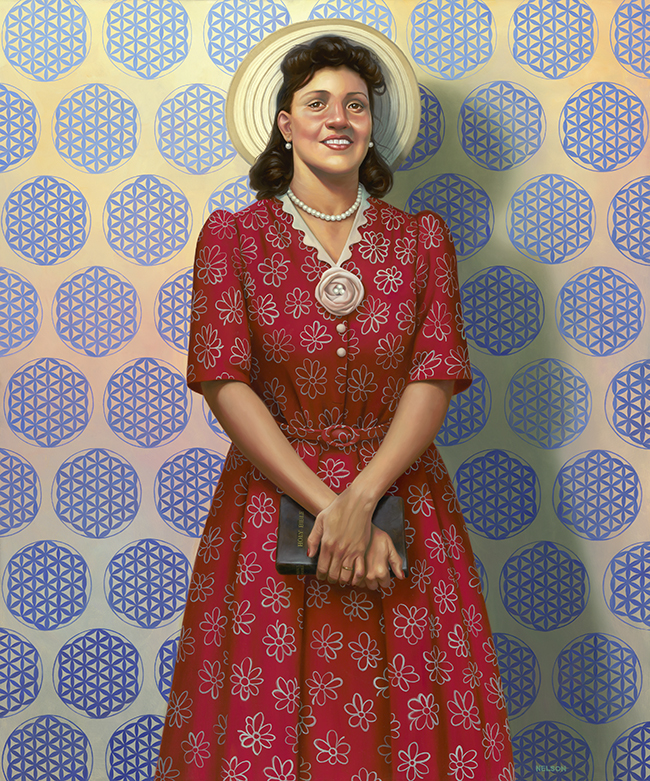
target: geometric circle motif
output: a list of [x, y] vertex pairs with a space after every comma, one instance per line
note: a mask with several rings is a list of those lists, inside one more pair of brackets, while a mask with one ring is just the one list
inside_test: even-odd
[[597, 267], [579, 273], [566, 282], [558, 295], [556, 307], [556, 319], [559, 332], [566, 341], [579, 352], [599, 356], [612, 355], [626, 348], [638, 337], [644, 324], [645, 306], [641, 292], [633, 280], [620, 272], [608, 267]]
[[527, 0], [516, 9], [513, 15], [509, 32], [510, 46], [514, 59], [526, 70], [532, 74], [550, 79], [561, 79], [578, 71], [588, 63], [593, 56], [598, 41], [598, 28], [594, 13], [585, 2], [549, 2], [545, 0]]
[[458, 467], [454, 479], [457, 494], [466, 523], [472, 531], [489, 539], [502, 539], [515, 536], [525, 529], [534, 521], [540, 506], [540, 484], [534, 469], [520, 457], [503, 450], [488, 450], [473, 455]]
[[85, 85], [68, 94], [57, 106], [53, 120], [53, 132], [56, 149], [63, 158], [74, 167], [92, 173], [105, 173], [116, 168], [132, 157], [138, 144], [140, 131], [140, 119], [138, 111], [132, 100], [117, 88], [98, 83]]
[[165, 702], [169, 699], [173, 676], [180, 638], [180, 633], [176, 633], [162, 643], [156, 657], [154, 671], [156, 685]]
[[647, 216], [650, 211], [650, 176], [644, 176], [631, 181], [620, 189], [613, 198], [608, 211], [608, 228], [610, 237], [613, 243], [620, 252], [633, 262], [650, 264], [650, 225]]
[[572, 640], [559, 654], [553, 667], [553, 685], [555, 696], [568, 713], [583, 721], [594, 724], [608, 723], [627, 713], [635, 704], [641, 691], [642, 681], [642, 672], [639, 660], [632, 648], [620, 639], [602, 633], [590, 633]]
[[605, 406], [608, 422], [618, 436], [633, 446], [650, 450], [650, 359], [631, 364], [619, 371], [611, 381], [606, 394]]
[[15, 87], [10, 87], [4, 84], [0, 84], [0, 115], [2, 119], [0, 126], [0, 173], [12, 170], [22, 164], [31, 157], [37, 146], [40, 134], [40, 119], [36, 107], [29, 97]]
[[26, 442], [43, 447], [55, 447], [70, 442], [84, 431], [91, 417], [93, 408], [93, 398], [90, 385], [84, 375], [68, 362], [51, 358], [43, 358], [24, 365], [16, 371], [7, 384], [4, 401], [6, 420], [13, 432]]
[[287, 10], [283, 3], [276, 0], [248, 0], [244, 3], [233, 0], [223, 0], [213, 4], [206, 18], [204, 30], [204, 43], [209, 56], [215, 65], [229, 74], [233, 74], [247, 53], [265, 36], [290, 23], [291, 19]]
[[594, 235], [596, 215], [594, 204], [589, 194], [582, 186], [568, 178], [557, 174], [544, 174], [530, 180], [517, 189], [509, 202], [506, 213], [506, 226], [510, 240], [517, 250], [534, 261], [551, 264], [567, 262], [579, 256], [590, 244]]
[[124, 530], [134, 519], [140, 506], [142, 490], [139, 478], [134, 468], [124, 457], [105, 449], [98, 448], [84, 451], [71, 456], [58, 469], [52, 485], [52, 503], [58, 518], [77, 534], [96, 539], [113, 536]]
[[202, 409], [205, 420], [212, 432], [217, 435], [217, 436], [225, 446], [226, 450], [230, 447], [231, 441], [221, 426], [203, 397], [202, 404]]
[[650, 756], [650, 721], [632, 726], [621, 734], [614, 742], [607, 756], [606, 769], [606, 775], [607, 781], [631, 781], [636, 778], [640, 781], [647, 781]]
[[3, 580], [3, 595], [8, 609], [15, 618], [28, 626], [45, 631], [64, 627], [78, 618], [87, 607], [91, 590], [90, 571], [83, 557], [72, 547], [63, 543], [47, 540], [43, 540], [27, 545], [12, 556], [5, 570]]
[[639, 629], [650, 629], [650, 541], [632, 545], [622, 550], [613, 557], [608, 566], [604, 576], [603, 589], [606, 603], [611, 612], [624, 622]]
[[544, 322], [544, 303], [540, 290], [531, 278], [521, 272], [505, 266], [493, 266], [477, 273], [462, 285], [461, 294], [467, 339], [476, 348], [482, 352], [494, 355], [508, 355], [519, 351], [532, 342], [538, 335]]
[[646, 0], [627, 0], [619, 5], [613, 18], [610, 33], [610, 41], [613, 52], [620, 65], [635, 76], [650, 77], [650, 48], [647, 43], [650, 38], [650, 3]]
[[429, 161], [439, 150], [443, 140], [445, 131], [445, 119], [442, 107], [436, 96], [426, 87], [420, 84], [419, 89], [420, 93], [421, 113], [420, 124], [416, 140], [408, 156], [398, 170], [401, 171], [414, 169]]
[[513, 778], [525, 780], [549, 779], [567, 781], [593, 781], [594, 773], [594, 762], [592, 752], [586, 740], [573, 728], [561, 723], [549, 721], [542, 721], [525, 727], [513, 737], [512, 743], [514, 756], [515, 774]]
[[53, 81], [70, 73], [86, 58], [90, 45], [90, 26], [85, 13], [78, 2], [71, 0], [22, 0], [14, 5], [6, 17], [3, 30], [3, 46], [6, 57], [13, 66], [26, 77], [43, 82]]
[[149, 448], [169, 443], [179, 435], [187, 425], [191, 409], [191, 398], [184, 377], [171, 366], [159, 360], [143, 357], [127, 363], [114, 373], [107, 384], [104, 396], [104, 413], [108, 424], [115, 434], [128, 444]]
[[526, 88], [509, 81], [495, 81], [477, 88], [469, 94], [461, 106], [458, 122], [458, 134], [465, 153], [477, 164], [490, 170], [507, 170], [522, 164], [536, 153], [544, 140], [546, 129], [546, 121], [543, 109], [537, 98]]
[[505, 409], [507, 421], [512, 430], [527, 443], [546, 449], [552, 449], [564, 446], [576, 440], [587, 426], [591, 412], [591, 392], [583, 375], [567, 363], [556, 359], [541, 359], [522, 367], [511, 379], [505, 397]]
[[78, 272], [62, 283], [56, 292], [52, 306], [52, 319], [58, 335], [67, 346], [79, 353], [94, 357], [104, 357], [115, 353], [129, 343], [139, 329], [141, 314], [140, 300], [134, 286], [118, 272], [97, 265]]
[[185, 247], [192, 227], [192, 216], [189, 202], [181, 190], [172, 182], [153, 175], [141, 175], [123, 182], [109, 197], [104, 208], [104, 231], [108, 242], [114, 251], [127, 260], [142, 265], [149, 266], [167, 262]]
[[42, 321], [42, 306], [37, 291], [31, 283], [21, 275], [8, 269], [0, 267], [0, 357], [4, 357], [20, 351], [29, 345], [39, 332]]
[[119, 633], [101, 628], [79, 634], [64, 645], [57, 654], [53, 669], [53, 680], [56, 691], [62, 701], [76, 713], [95, 719], [104, 718], [119, 713], [129, 706], [138, 696], [142, 683], [143, 674], [141, 658], [135, 646]]
[[525, 642], [518, 638], [507, 634], [495, 633], [493, 637], [506, 700], [508, 716], [511, 719], [522, 716], [535, 700], [539, 691], [541, 679], [540, 665], [533, 651]]
[[475, 0], [427, 0], [414, 8], [410, 16], [408, 34], [411, 55], [416, 62], [437, 77], [443, 79], [458, 79], [472, 74], [478, 70], [492, 57], [496, 43], [496, 30], [494, 18], [486, 3]]
[[478, 183], [464, 176], [456, 174], [441, 174], [426, 181], [411, 193], [404, 209], [412, 215], [424, 210], [432, 210], [441, 216], [447, 224], [452, 235], [458, 260], [462, 261], [472, 256], [486, 245], [491, 236], [494, 224], [494, 212], [492, 203], [487, 193]]
[[584, 539], [606, 540], [617, 536], [633, 523], [641, 509], [642, 489], [638, 475], [632, 466], [619, 455], [603, 450], [593, 450], [578, 455], [567, 461], [559, 471], [553, 487], [553, 505], [559, 520], [571, 531]]
[[41, 503], [41, 485], [38, 475], [33, 467], [23, 456], [8, 450], [0, 449], [0, 537], [11, 535], [21, 530], [32, 522], [39, 510]]
[[156, 475], [154, 494], [157, 509], [164, 522], [177, 531], [187, 536], [197, 538], [201, 536], [216, 487], [220, 477], [224, 462], [224, 457], [213, 451], [202, 448], [192, 448], [174, 455], [163, 464]]
[[106, 767], [109, 781], [148, 781], [154, 777], [162, 735], [164, 721], [162, 717], [154, 715], [145, 715], [136, 718], [124, 724], [115, 731], [111, 737], [106, 752]]
[[[89, 781], [92, 770], [93, 760], [91, 744], [84, 732], [67, 719], [58, 716], [44, 715], [32, 719], [15, 728], [7, 740], [3, 754], [3, 770], [7, 781], [24, 781], [28, 779], [54, 781]], [[47, 768], [47, 776], [43, 775]]]
[[510, 556], [501, 571], [500, 582], [501, 599], [510, 616], [525, 627], [541, 631], [548, 631], [568, 625], [583, 612], [589, 597], [589, 580], [586, 569], [576, 554], [562, 546], [550, 541], [541, 541], [523, 546]]
[[183, 553], [168, 543], [152, 539], [143, 539], [128, 545], [115, 554], [106, 569], [104, 581], [105, 594], [109, 605], [115, 614], [128, 624], [150, 629], [169, 624], [184, 610], [191, 573], [191, 565]]
[[134, 2], [128, 0], [114, 3], [108, 11], [104, 24], [104, 47], [109, 58], [113, 64], [130, 75], [136, 75], [144, 79], [154, 79], [169, 72], [182, 63], [188, 54], [190, 41], [190, 28], [188, 14], [180, 3], [169, 0], [141, 0]]
[[382, 0], [326, 0], [316, 4], [310, 13], [309, 19], [345, 18], [354, 20], [375, 28], [389, 38], [394, 40], [395, 28], [395, 20], [390, 10]]
[[189, 342], [189, 331], [193, 284], [192, 268], [176, 272], [161, 287], [157, 295], [154, 314], [156, 327], [163, 340], [172, 348], [183, 353], [187, 353]]
[[218, 210], [222, 210], [229, 211], [233, 213], [240, 211], [255, 202], [255, 193], [250, 189], [248, 175], [244, 175], [227, 181], [212, 193], [204, 210], [203, 217], [204, 223], [213, 211]]
[[43, 676], [42, 662], [37, 650], [31, 643], [18, 633], [0, 628], [0, 718], [15, 715], [30, 705], [37, 697], [41, 688]]
[[2, 212], [2, 229], [8, 244], [15, 253], [28, 262], [44, 266], [65, 262], [71, 258], [84, 246], [90, 230], [91, 218], [88, 203], [79, 189], [63, 179], [50, 176], [38, 176], [19, 185], [7, 198]]
[[643, 103], [633, 91], [624, 86], [608, 82], [599, 82], [582, 87], [569, 98], [561, 112], [560, 123], [560, 133], [562, 145], [569, 158], [582, 167], [596, 171], [614, 171], [628, 164], [638, 156], [645, 144], [648, 131], [648, 115]]
[[[235, 157], [236, 152], [229, 138], [225, 118], [225, 94], [217, 88], [199, 83], [177, 89], [166, 98], [158, 109], [155, 120], [155, 140], [161, 154], [171, 165], [184, 172], [197, 175], [211, 173]], [[214, 8], [232, 5], [229, 3], [215, 3]], [[244, 6], [258, 5], [258, 1]]]
[[453, 396], [443, 423], [439, 430], [435, 441], [437, 445], [447, 446], [459, 444], [467, 441], [477, 435], [484, 428], [490, 414], [492, 397], [490, 387], [486, 376], [476, 367], [472, 364], [471, 369], [473, 381], [469, 389], [463, 393]]

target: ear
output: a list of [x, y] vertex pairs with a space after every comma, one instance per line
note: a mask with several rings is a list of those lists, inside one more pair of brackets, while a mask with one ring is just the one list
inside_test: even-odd
[[284, 111], [279, 111], [277, 118], [277, 125], [285, 140], [291, 140], [291, 116], [288, 112]]

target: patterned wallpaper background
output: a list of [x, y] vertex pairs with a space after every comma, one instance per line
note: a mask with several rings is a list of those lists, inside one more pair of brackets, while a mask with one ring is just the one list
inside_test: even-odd
[[650, 66], [650, 0], [325, 0], [82, 0], [0, 0], [0, 224], [0, 338], [2, 411], [0, 415], [0, 744], [2, 773], [7, 781], [144, 781], [152, 776], [193, 557], [228, 442], [199, 397], [191, 397], [183, 379], [193, 245], [201, 223], [215, 206], [235, 211], [251, 202], [245, 162], [236, 155], [225, 130], [224, 96], [236, 67], [251, 46], [281, 25], [310, 18], [351, 17], [377, 27], [409, 53], [421, 86], [423, 117], [417, 144], [396, 179], [390, 201], [410, 212], [432, 207], [446, 218], [455, 237], [475, 378], [470, 391], [455, 398], [438, 441], [457, 487], [481, 571], [508, 700], [519, 781], [633, 781], [650, 775], [650, 647], [650, 534], [647, 496], [650, 471], [650, 360], [646, 305], [650, 290], [650, 172], [647, 139]]

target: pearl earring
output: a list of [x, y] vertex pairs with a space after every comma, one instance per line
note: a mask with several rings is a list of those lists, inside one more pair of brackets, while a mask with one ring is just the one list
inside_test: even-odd
[[292, 147], [292, 145], [290, 141], [287, 141], [285, 144], [285, 149], [290, 150]]
[[373, 148], [374, 146], [374, 142], [372, 141], [370, 141], [368, 145], [369, 148]]

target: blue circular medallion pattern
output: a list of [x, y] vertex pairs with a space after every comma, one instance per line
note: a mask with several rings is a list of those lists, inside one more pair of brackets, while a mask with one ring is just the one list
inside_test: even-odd
[[52, 503], [58, 518], [77, 534], [96, 539], [113, 536], [124, 530], [134, 519], [140, 506], [142, 491], [140, 481], [134, 468], [124, 457], [103, 448], [96, 448], [80, 452], [67, 459], [58, 469], [52, 485]]
[[149, 629], [165, 625], [175, 619], [184, 609], [191, 573], [191, 565], [182, 552], [170, 544], [153, 539], [144, 539], [125, 546], [112, 558], [105, 572], [104, 586], [108, 604], [118, 617], [131, 625]]
[[639, 629], [650, 629], [650, 541], [630, 545], [615, 555], [610, 562], [605, 573], [603, 587], [605, 601], [611, 612], [624, 622]]
[[493, 266], [475, 274], [462, 285], [461, 294], [467, 339], [474, 347], [482, 352], [494, 355], [508, 355], [518, 352], [532, 342], [538, 336], [544, 321], [544, 302], [540, 290], [531, 278], [519, 271], [505, 266]]
[[3, 31], [3, 48], [8, 61], [24, 76], [42, 82], [53, 81], [69, 74], [83, 62], [89, 52], [91, 35], [89, 22], [80, 4], [74, 0], [19, 0], [6, 15]]
[[149, 781], [154, 778], [162, 734], [164, 719], [156, 715], [144, 715], [131, 720], [124, 724], [115, 731], [109, 741], [106, 753], [106, 765], [109, 781]]
[[89, 235], [91, 220], [89, 207], [85, 198], [79, 189], [64, 179], [43, 175], [24, 182], [11, 193], [5, 203], [2, 214], [2, 229], [8, 244], [15, 253], [28, 262], [44, 266], [65, 262], [74, 256], [84, 245]]
[[114, 170], [132, 157], [138, 144], [140, 132], [140, 118], [136, 106], [130, 98], [114, 87], [99, 83], [88, 84], [69, 93], [57, 106], [53, 120], [53, 131], [55, 146], [60, 155], [71, 165], [89, 173], [104, 173]]
[[628, 443], [636, 447], [650, 449], [650, 360], [635, 362], [619, 371], [611, 381], [606, 394], [605, 405], [608, 422], [617, 434]]
[[0, 627], [0, 718], [16, 715], [30, 705], [37, 697], [41, 688], [43, 677], [43, 665], [37, 650], [31, 643], [18, 633]]
[[619, 190], [613, 198], [608, 211], [608, 227], [610, 238], [618, 250], [629, 259], [636, 263], [650, 264], [650, 224], [647, 219], [647, 215], [650, 211], [650, 176], [645, 176], [631, 181]]
[[213, 4], [206, 18], [204, 30], [204, 43], [209, 56], [215, 65], [227, 73], [233, 74], [247, 53], [265, 36], [290, 23], [291, 19], [287, 10], [283, 3], [276, 0], [247, 0], [246, 4], [234, 0], [221, 0]]
[[209, 215], [216, 210], [225, 210], [234, 213], [243, 209], [255, 202], [255, 193], [250, 189], [248, 175], [228, 180], [212, 193], [206, 205], [203, 216], [204, 221], [208, 219]]
[[610, 36], [611, 47], [616, 58], [620, 65], [634, 75], [646, 78], [650, 77], [650, 50], [647, 43], [650, 38], [650, 2], [646, 0], [624, 0], [618, 7], [612, 21]]
[[429, 161], [440, 149], [445, 134], [445, 119], [442, 107], [436, 96], [426, 87], [420, 84], [419, 88], [421, 105], [421, 113], [420, 124], [416, 140], [408, 156], [398, 170], [402, 171], [414, 169]]
[[33, 285], [21, 275], [9, 269], [0, 267], [0, 357], [8, 356], [21, 350], [28, 346], [38, 334], [42, 321], [42, 305], [37, 292]]
[[105, 718], [121, 712], [131, 704], [139, 694], [143, 678], [142, 662], [139, 653], [133, 644], [119, 633], [107, 629], [99, 628], [79, 634], [66, 643], [57, 654], [53, 668], [53, 679], [55, 690], [62, 701], [75, 712], [93, 719]]
[[452, 235], [458, 260], [462, 261], [472, 256], [485, 246], [490, 239], [494, 225], [494, 210], [489, 196], [478, 183], [466, 177], [455, 174], [442, 174], [426, 181], [412, 192], [407, 201], [406, 211], [412, 214], [425, 210], [431, 210], [439, 214], [446, 222]]
[[613, 538], [629, 527], [635, 520], [641, 507], [642, 491], [640, 480], [634, 468], [619, 455], [603, 450], [592, 450], [569, 459], [561, 468], [554, 483], [553, 492], [553, 505], [559, 520], [571, 531], [582, 538], [594, 540], [605, 540]]
[[545, 779], [568, 781], [593, 781], [594, 771], [594, 762], [592, 753], [586, 740], [573, 728], [557, 722], [544, 721], [526, 726], [513, 737], [513, 747], [515, 771], [513, 778], [530, 780]]
[[152, 358], [143, 357], [127, 363], [112, 375], [107, 385], [104, 396], [104, 414], [109, 426], [117, 436], [129, 444], [147, 448], [154, 447], [169, 443], [183, 431], [188, 422], [191, 409], [191, 397], [184, 377], [170, 365]]
[[71, 546], [51, 540], [44, 540], [29, 544], [14, 554], [5, 568], [3, 579], [3, 594], [7, 607], [13, 616], [24, 624], [40, 630], [47, 631], [66, 626], [78, 618], [86, 610], [91, 590], [90, 571], [83, 557]]
[[232, 159], [237, 154], [228, 137], [225, 118], [225, 95], [217, 88], [202, 84], [193, 84], [178, 89], [165, 99], [157, 111], [155, 122], [155, 137], [158, 148], [165, 160], [181, 171], [197, 175], [211, 173]]
[[629, 711], [637, 701], [642, 688], [642, 671], [638, 657], [631, 647], [618, 638], [600, 633], [590, 633], [572, 640], [559, 654], [553, 667], [553, 688], [556, 697], [565, 710], [576, 718], [592, 724], [605, 724], [617, 719]]
[[518, 251], [537, 262], [552, 264], [567, 262], [579, 256], [591, 243], [595, 231], [596, 214], [593, 202], [587, 191], [577, 183], [566, 177], [555, 174], [544, 174], [528, 181], [515, 192], [508, 205], [506, 215], [506, 226], [511, 241]]
[[0, 537], [11, 535], [23, 529], [32, 522], [39, 510], [41, 502], [41, 485], [38, 475], [33, 467], [23, 456], [8, 450], [0, 449]]
[[537, 152], [544, 139], [546, 131], [546, 118], [540, 102], [530, 91], [520, 85], [507, 81], [496, 81], [480, 86], [471, 92], [461, 106], [458, 122], [458, 134], [463, 148], [468, 157], [484, 168], [497, 171], [508, 170], [525, 162]]
[[157, 296], [154, 313], [156, 327], [163, 340], [172, 348], [182, 353], [187, 354], [189, 342], [189, 331], [193, 284], [192, 268], [177, 272], [161, 286]]
[[113, 4], [106, 15], [104, 26], [104, 47], [109, 58], [117, 67], [131, 75], [136, 75], [144, 79], [154, 79], [171, 71], [185, 60], [189, 51], [190, 39], [190, 28], [188, 15], [181, 3], [170, 0], [123, 0]]
[[510, 26], [510, 46], [514, 59], [526, 70], [532, 74], [550, 79], [562, 79], [578, 71], [590, 61], [597, 45], [598, 29], [594, 13], [586, 3], [554, 0], [528, 0], [515, 9]]
[[556, 305], [556, 320], [559, 332], [568, 344], [580, 352], [597, 356], [612, 355], [628, 347], [640, 334], [645, 318], [645, 305], [641, 292], [633, 280], [615, 269], [604, 267], [596, 267], [579, 273], [566, 282], [559, 293]]
[[481, 68], [493, 55], [496, 42], [495, 22], [487, 4], [478, 0], [427, 0], [414, 8], [409, 19], [408, 37], [411, 55], [416, 62], [435, 76], [442, 79], [458, 79], [472, 74]]
[[375, 28], [392, 40], [395, 33], [395, 20], [388, 6], [381, 0], [326, 0], [322, 2], [318, 2], [313, 8], [308, 19], [346, 18], [354, 20]]
[[490, 414], [492, 400], [490, 387], [487, 378], [476, 366], [472, 365], [471, 370], [473, 379], [472, 386], [462, 394], [457, 394], [452, 397], [446, 416], [435, 440], [437, 445], [448, 446], [462, 443], [474, 437], [484, 428]]
[[18, 369], [8, 382], [4, 399], [5, 415], [8, 425], [17, 436], [28, 443], [44, 447], [53, 447], [68, 443], [84, 431], [92, 415], [93, 399], [91, 388], [85, 376], [68, 362], [52, 358], [44, 358], [31, 362]]
[[520, 457], [503, 450], [488, 450], [476, 454], [464, 461], [457, 469], [454, 480], [457, 494], [466, 523], [472, 531], [489, 539], [503, 539], [515, 536], [528, 527], [534, 520], [539, 510], [541, 494], [539, 481], [533, 468]]
[[122, 183], [109, 197], [104, 208], [104, 231], [109, 245], [122, 257], [131, 262], [147, 266], [165, 263], [177, 255], [186, 246], [192, 226], [192, 215], [188, 199], [176, 185], [169, 181], [153, 175], [141, 175]]
[[21, 165], [32, 156], [38, 144], [40, 133], [40, 117], [34, 104], [29, 97], [15, 87], [0, 83], [0, 114], [4, 120], [0, 124], [0, 173], [9, 171]]
[[180, 633], [176, 633], [163, 642], [156, 657], [154, 670], [156, 685], [165, 702], [169, 699], [180, 639]]
[[75, 273], [62, 283], [55, 294], [52, 306], [52, 318], [57, 334], [68, 347], [83, 355], [95, 357], [103, 357], [116, 353], [132, 340], [140, 326], [141, 310], [139, 297], [133, 285], [118, 272], [103, 267], [95, 266]]
[[582, 167], [595, 171], [614, 171], [628, 164], [638, 156], [645, 144], [648, 132], [648, 114], [641, 99], [629, 88], [615, 83], [599, 82], [582, 87], [569, 98], [562, 111], [559, 126], [562, 145], [569, 158]]
[[568, 625], [582, 613], [588, 601], [590, 586], [586, 569], [576, 554], [564, 547], [550, 541], [542, 541], [523, 546], [510, 556], [501, 571], [500, 582], [501, 598], [506, 609], [513, 619], [527, 628], [539, 631], [548, 631]]
[[43, 770], [47, 769], [47, 781], [89, 781], [91, 775], [93, 760], [91, 744], [84, 732], [71, 722], [58, 716], [44, 715], [29, 720], [13, 730], [6, 742], [3, 754], [3, 770], [7, 781], [24, 781], [28, 779], [44, 779]]
[[226, 447], [226, 449], [230, 447], [231, 441], [217, 420], [204, 398], [202, 400], [202, 409], [205, 420], [211, 430], [216, 434]]
[[154, 488], [154, 496], [157, 509], [161, 517], [170, 527], [187, 536], [196, 538], [201, 537], [210, 506], [224, 463], [224, 458], [215, 452], [204, 448], [191, 448], [173, 456], [164, 463], [157, 473]]
[[576, 440], [587, 426], [591, 412], [591, 392], [583, 375], [565, 362], [555, 359], [541, 359], [525, 366], [514, 375], [509, 384], [505, 398], [506, 418], [512, 430], [526, 442], [545, 449], [552, 449], [564, 446]]
[[533, 651], [525, 642], [518, 638], [507, 634], [495, 633], [493, 637], [507, 706], [507, 710], [509, 719], [517, 718], [525, 713], [535, 700], [539, 691], [541, 680], [540, 665]]
[[608, 754], [606, 764], [606, 781], [648, 781], [648, 758], [650, 750], [650, 721], [634, 725], [622, 733], [614, 742]]

